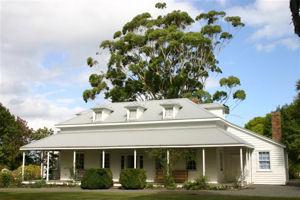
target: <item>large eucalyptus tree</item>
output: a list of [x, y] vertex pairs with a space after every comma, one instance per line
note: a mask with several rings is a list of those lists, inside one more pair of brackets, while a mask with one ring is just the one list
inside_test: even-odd
[[[244, 26], [239, 16], [227, 16], [225, 12], [221, 11], [210, 11], [206, 13], [201, 13], [193, 19], [187, 12], [176, 10], [175, 11], [154, 17], [147, 13], [143, 13], [138, 15], [124, 25], [121, 31], [117, 31], [114, 35], [112, 40], [106, 40], [101, 43], [100, 50], [96, 55], [100, 55], [102, 50], [108, 50], [110, 54], [110, 58], [104, 71], [91, 75], [89, 79], [92, 88], [84, 91], [83, 96], [83, 100], [95, 99], [96, 95], [104, 92], [105, 98], [110, 98], [113, 102], [122, 101], [127, 101], [174, 98], [185, 97], [196, 99], [200, 102], [209, 102], [218, 101], [227, 105], [229, 99], [234, 102], [244, 100], [246, 96], [244, 91], [236, 88], [240, 85], [240, 80], [236, 77], [232, 76], [220, 79], [220, 87], [221, 89], [212, 94], [207, 91], [205, 86], [209, 76], [222, 73], [222, 69], [215, 55], [222, 50], [224, 46], [230, 42], [233, 37], [232, 31], [240, 28]], [[87, 62], [88, 66], [93, 67], [100, 64], [96, 58], [88, 57]], [[167, 8], [165, 3], [157, 3], [155, 8], [162, 9]]]

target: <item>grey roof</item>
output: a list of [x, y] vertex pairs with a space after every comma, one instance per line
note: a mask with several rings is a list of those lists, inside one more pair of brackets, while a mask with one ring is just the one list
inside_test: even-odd
[[[118, 123], [122, 122], [126, 123], [126, 107], [131, 106], [142, 106], [145, 110], [139, 119], [135, 120], [140, 122], [147, 121], [157, 121], [162, 120], [162, 105], [172, 104], [176, 105], [180, 105], [180, 109], [175, 118], [176, 119], [195, 119], [212, 118], [216, 118], [216, 115], [212, 114], [212, 113], [205, 109], [206, 104], [196, 104], [188, 99], [184, 98], [178, 99], [154, 100], [149, 101], [133, 102], [129, 102], [111, 103], [104, 105], [99, 105], [95, 107], [105, 107], [114, 111], [103, 121], [93, 123]], [[87, 124], [92, 123], [92, 116], [93, 110], [88, 110], [77, 114], [76, 117], [60, 123], [56, 126], [63, 125]]]
[[21, 150], [45, 150], [50, 149], [54, 150], [67, 149], [90, 149], [113, 148], [132, 148], [171, 147], [201, 146], [220, 146], [224, 145], [247, 146], [251, 146], [250, 144], [228, 132], [217, 127], [196, 128], [191, 128], [162, 129], [130, 130], [99, 131], [91, 132], [86, 132], [82, 131], [78, 132], [59, 133], [21, 147]]

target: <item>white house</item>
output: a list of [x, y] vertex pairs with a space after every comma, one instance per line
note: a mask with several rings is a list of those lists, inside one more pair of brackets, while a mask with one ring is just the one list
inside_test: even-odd
[[[154, 100], [150, 101], [113, 103], [99, 106], [77, 114], [74, 118], [60, 123], [55, 126], [61, 130], [56, 134], [21, 147], [23, 154], [23, 166], [26, 151], [39, 151], [47, 153], [48, 157], [47, 169], [49, 168], [49, 153], [53, 151], [59, 152], [59, 168], [60, 180], [70, 180], [72, 170], [77, 173], [81, 172], [89, 168], [111, 168], [114, 182], [118, 182], [120, 171], [125, 168], [145, 168], [148, 182], [159, 182], [161, 177], [161, 171], [156, 161], [147, 153], [150, 149], [163, 148], [167, 150], [166, 159], [169, 159], [169, 149], [194, 149], [197, 153], [196, 159], [187, 161], [183, 158], [179, 160], [173, 168], [173, 173], [176, 181], [181, 182], [194, 179], [201, 176], [207, 176], [211, 183], [221, 183], [232, 182], [238, 177], [242, 177], [246, 183], [261, 184], [286, 184], [288, 177], [287, 157], [285, 146], [276, 141], [257, 134], [231, 123], [224, 119], [224, 107], [219, 104], [197, 104], [187, 99]], [[49, 174], [47, 170], [46, 180], [49, 181]], [[276, 125], [272, 131], [276, 132]]]

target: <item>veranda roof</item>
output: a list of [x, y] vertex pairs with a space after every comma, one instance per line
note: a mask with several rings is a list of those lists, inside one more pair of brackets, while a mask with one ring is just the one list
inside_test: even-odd
[[168, 129], [126, 130], [103, 131], [87, 132], [82, 131], [78, 132], [62, 132], [31, 143], [21, 147], [21, 150], [52, 150], [75, 149], [105, 149], [140, 148], [174, 148], [197, 147], [207, 147], [230, 146], [243, 146], [252, 147], [251, 145], [240, 138], [220, 128], [215, 127], [201, 128], [184, 128]]

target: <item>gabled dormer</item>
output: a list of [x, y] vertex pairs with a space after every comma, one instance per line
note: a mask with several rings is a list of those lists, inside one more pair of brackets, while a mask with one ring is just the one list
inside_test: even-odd
[[93, 112], [93, 122], [98, 122], [105, 121], [105, 119], [114, 111], [108, 107], [104, 106], [100, 106], [98, 107], [92, 108]]
[[164, 103], [159, 105], [161, 105], [163, 109], [162, 114], [163, 112], [163, 119], [175, 119], [177, 114], [181, 108], [182, 108], [180, 104], [169, 102], [171, 103]]
[[132, 105], [125, 106], [125, 107], [127, 111], [127, 121], [134, 121], [139, 119], [146, 109], [146, 108], [140, 105], [136, 104]]

